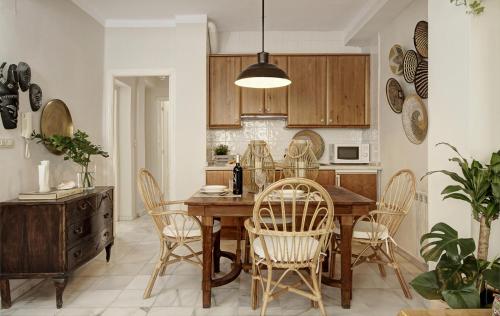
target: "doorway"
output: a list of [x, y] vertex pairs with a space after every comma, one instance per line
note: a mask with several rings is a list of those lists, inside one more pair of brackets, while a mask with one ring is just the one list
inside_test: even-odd
[[137, 189], [137, 173], [142, 168], [147, 168], [154, 176], [160, 185], [163, 192], [168, 192], [169, 186], [169, 159], [168, 143], [169, 135], [168, 130], [170, 99], [170, 76], [113, 76], [114, 135], [114, 160], [115, 180], [117, 199], [117, 220], [131, 220], [146, 213]]

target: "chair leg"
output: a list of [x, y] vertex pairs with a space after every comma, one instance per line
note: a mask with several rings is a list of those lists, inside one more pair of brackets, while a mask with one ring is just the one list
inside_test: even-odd
[[257, 269], [255, 263], [253, 263], [252, 266], [252, 273], [251, 278], [252, 276], [251, 283], [251, 306], [253, 310], [257, 309], [258, 305], [258, 285], [259, 280], [257, 278]]
[[320, 285], [321, 279], [321, 271], [320, 273], [316, 273], [316, 269], [315, 267], [311, 267], [310, 272], [311, 270], [311, 277], [313, 285], [314, 293], [313, 294], [317, 297], [317, 301], [315, 301], [316, 305], [319, 307], [321, 315], [326, 316], [326, 313], [322, 299], [321, 289], [319, 283]]
[[391, 258], [391, 263], [394, 268], [401, 287], [403, 291], [406, 298], [411, 299], [412, 299], [412, 296], [410, 290], [406, 281], [396, 260], [394, 252], [393, 246], [391, 243], [389, 246], [389, 255]]
[[[385, 265], [379, 263], [378, 266], [379, 271], [382, 277], [386, 278], [386, 274]], [[378, 252], [378, 248], [374, 247], [372, 247], [372, 249], [377, 260], [382, 261], [382, 259], [379, 254]]]
[[214, 261], [214, 272], [216, 273], [220, 272], [220, 260], [221, 256], [220, 243], [220, 231], [218, 231], [215, 236], [214, 243], [213, 255]]
[[143, 295], [143, 298], [146, 299], [150, 297], [155, 282], [157, 278], [160, 273], [166, 262], [165, 260], [169, 257], [171, 250], [172, 249], [165, 249], [166, 247], [165, 243], [162, 242], [161, 247], [159, 260], [155, 266], [154, 270], [151, 276], [147, 286]]
[[265, 316], [265, 311], [266, 313], [268, 303], [269, 303], [271, 287], [272, 283], [272, 267], [268, 265], [267, 274], [268, 272], [266, 284], [266, 288], [263, 294], [263, 301], [260, 315], [263, 316]]
[[332, 236], [332, 240], [331, 249], [329, 256], [330, 265], [329, 270], [329, 276], [332, 280], [334, 278], [335, 274], [336, 262], [337, 248], [337, 244], [335, 240], [335, 236]]
[[248, 272], [248, 268], [245, 267], [246, 266], [248, 266], [251, 260], [250, 255], [250, 245], [248, 232], [245, 230], [244, 232], [244, 268], [243, 268], [245, 272]]

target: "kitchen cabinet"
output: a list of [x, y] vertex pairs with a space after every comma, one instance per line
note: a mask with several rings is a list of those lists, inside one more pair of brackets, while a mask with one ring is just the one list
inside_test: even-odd
[[[286, 86], [281, 88], [265, 89], [245, 88], [241, 88], [241, 109], [242, 115], [287, 115], [287, 99], [288, 95]], [[275, 64], [286, 72], [287, 70], [287, 56], [271, 56], [269, 62]], [[251, 65], [256, 63], [257, 61], [255, 56], [241, 56], [241, 69], [244, 69]]]
[[359, 194], [376, 201], [378, 200], [378, 189], [377, 185], [378, 175], [376, 172], [371, 173], [353, 172], [345, 172], [338, 170], [336, 176], [336, 185], [340, 186], [358, 194]]
[[327, 76], [327, 56], [312, 56], [305, 55], [301, 56], [288, 56], [288, 74], [293, 83], [288, 88], [288, 127], [322, 127], [326, 126]]
[[209, 58], [209, 67], [208, 100], [209, 104], [208, 111], [210, 128], [241, 128], [241, 89], [233, 83], [241, 71], [241, 57], [237, 56], [213, 56]]
[[369, 97], [370, 93], [369, 82], [369, 56], [346, 55], [340, 56], [328, 56], [327, 65], [327, 76], [328, 74], [327, 90], [328, 126], [337, 127], [368, 127], [370, 123], [370, 102]]

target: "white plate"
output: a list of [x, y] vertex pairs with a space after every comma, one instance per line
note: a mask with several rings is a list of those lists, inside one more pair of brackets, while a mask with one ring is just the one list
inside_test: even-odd
[[298, 198], [301, 197], [303, 197], [305, 194], [306, 193], [302, 190], [284, 189], [286, 190], [280, 190], [274, 191], [273, 196], [276, 197], [280, 197], [281, 195], [282, 194], [284, 198], [288, 199], [292, 199], [294, 196]]
[[224, 192], [227, 188], [227, 186], [221, 185], [206, 185], [202, 187], [200, 191], [204, 193], [220, 193]]

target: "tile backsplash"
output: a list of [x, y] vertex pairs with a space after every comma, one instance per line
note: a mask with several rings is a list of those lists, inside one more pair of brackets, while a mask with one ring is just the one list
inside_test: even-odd
[[[210, 165], [213, 159], [213, 148], [219, 144], [224, 144], [228, 145], [231, 154], [243, 154], [251, 140], [265, 140], [269, 145], [273, 157], [276, 161], [283, 159], [285, 151], [294, 135], [302, 129], [290, 128], [286, 128], [286, 119], [276, 119], [272, 120], [243, 120], [241, 129], [229, 129], [207, 130], [207, 160]], [[328, 144], [335, 143], [370, 143], [370, 153], [372, 162], [379, 162], [378, 145], [378, 130], [373, 128], [368, 129], [312, 129], [316, 132], [321, 135], [325, 143], [325, 151], [319, 162], [328, 162]]]

